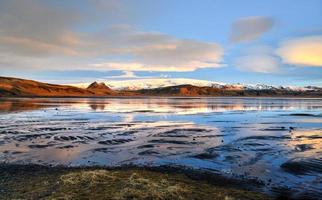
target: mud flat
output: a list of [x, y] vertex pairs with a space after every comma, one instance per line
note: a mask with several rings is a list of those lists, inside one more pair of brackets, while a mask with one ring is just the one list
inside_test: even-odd
[[79, 199], [81, 195], [94, 199], [129, 199], [269, 199], [269, 197], [284, 199], [322, 199], [322, 99], [318, 99], [218, 98], [152, 98], [111, 98], [89, 99], [85, 98], [63, 99], [28, 99], [31, 104], [25, 105], [27, 99], [0, 99], [0, 116], [0, 163], [7, 164], [0, 167], [0, 199]]

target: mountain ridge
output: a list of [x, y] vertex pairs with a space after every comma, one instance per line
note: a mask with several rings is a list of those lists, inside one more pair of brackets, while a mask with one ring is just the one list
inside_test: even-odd
[[[299, 90], [301, 91], [306, 90], [310, 90], [321, 89], [321, 87], [313, 86], [306, 86], [302, 87], [296, 86], [277, 86], [262, 84], [239, 84], [241, 83], [233, 84], [229, 84], [221, 82], [217, 82], [204, 80], [193, 79], [183, 78], [174, 78], [170, 79], [162, 78], [149, 78], [145, 79], [120, 80], [113, 80], [102, 82], [109, 86], [112, 90], [132, 90], [153, 89], [171, 86], [186, 85], [190, 84], [195, 86], [202, 87], [213, 87], [222, 89], [241, 90], [257, 90], [276, 89]], [[69, 84], [76, 87], [86, 88], [92, 83], [77, 83], [75, 84]]]
[[53, 96], [62, 97], [69, 96], [67, 97], [86, 96], [102, 96], [102, 94], [98, 94], [94, 91], [67, 85], [60, 85], [56, 84], [44, 83], [36, 81], [24, 79], [9, 77], [0, 77], [0, 96], [18, 97], [47, 96]]
[[36, 81], [10, 77], [0, 77], [0, 97], [76, 97], [93, 97], [116, 96], [193, 96], [219, 96], [262, 97], [322, 97], [322, 88], [311, 86], [301, 90], [284, 87], [275, 87], [263, 85], [259, 90], [257, 86], [253, 88], [240, 85], [227, 85], [197, 86], [190, 84], [186, 84], [147, 89], [131, 90], [123, 90], [117, 91], [110, 88], [104, 83], [93, 82], [86, 88], [80, 88], [68, 85], [62, 85], [38, 82]]

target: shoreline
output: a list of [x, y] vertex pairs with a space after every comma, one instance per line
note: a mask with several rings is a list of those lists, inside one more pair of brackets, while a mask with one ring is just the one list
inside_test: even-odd
[[33, 99], [37, 98], [44, 99], [48, 98], [59, 99], [71, 99], [75, 98], [80, 99], [78, 98], [91, 99], [115, 99], [119, 98], [128, 99], [134, 99], [155, 98], [159, 98], [164, 99], [162, 98], [181, 99], [198, 99], [202, 98], [207, 99], [215, 98], [222, 99], [313, 99], [322, 100], [322, 95], [321, 97], [299, 96], [178, 96], [172, 95], [174, 96], [150, 95], [140, 95], [136, 96], [0, 96], [0, 99]]

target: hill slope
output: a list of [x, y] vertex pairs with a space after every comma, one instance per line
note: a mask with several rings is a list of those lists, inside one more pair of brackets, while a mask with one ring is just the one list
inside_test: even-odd
[[[0, 96], [24, 97], [39, 96], [46, 96], [65, 97], [88, 96], [102, 96], [107, 94], [107, 92], [100, 89], [98, 91], [95, 89], [84, 89], [71, 86], [64, 85], [60, 85], [44, 83], [39, 82], [30, 80], [14, 78], [4, 77], [0, 77]], [[112, 90], [109, 90], [109, 94], [112, 93]]]

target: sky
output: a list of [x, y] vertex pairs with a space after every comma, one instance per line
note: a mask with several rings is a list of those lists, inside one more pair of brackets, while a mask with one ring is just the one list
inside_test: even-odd
[[0, 0], [0, 76], [18, 77], [53, 83], [76, 83], [96, 81], [159, 78], [187, 78], [229, 83], [236, 83], [303, 86], [308, 85], [322, 86], [322, 0], [272, 0], [268, 1], [250, 0], [108, 0]]

